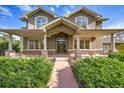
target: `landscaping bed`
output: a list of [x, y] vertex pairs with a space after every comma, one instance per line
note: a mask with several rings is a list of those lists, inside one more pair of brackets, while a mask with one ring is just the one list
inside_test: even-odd
[[124, 87], [124, 63], [118, 60], [119, 59], [105, 58], [86, 58], [84, 59], [80, 59], [75, 62], [73, 66], [73, 69], [74, 75], [79, 84], [80, 87], [91, 88], [118, 88], [118, 87], [120, 88]]
[[108, 57], [113, 59], [117, 59], [123, 62], [124, 62], [124, 53], [114, 52], [116, 53], [112, 53], [108, 55]]
[[53, 63], [46, 58], [42, 57], [23, 58], [14, 58], [4, 57], [0, 57], [0, 87], [3, 88], [1, 87], [8, 88], [34, 88], [43, 87], [47, 87], [47, 85], [51, 77], [51, 75], [53, 67]]

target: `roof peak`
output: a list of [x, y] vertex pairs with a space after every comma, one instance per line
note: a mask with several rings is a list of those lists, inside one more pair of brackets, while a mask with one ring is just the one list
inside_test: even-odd
[[79, 7], [81, 8], [76, 9], [70, 13], [64, 16], [67, 17], [68, 17], [73, 14], [82, 10], [88, 11], [89, 12], [93, 14], [99, 16], [97, 17], [101, 17], [103, 16], [94, 11], [84, 6]]
[[44, 8], [39, 5], [34, 9], [33, 9], [22, 16], [21, 18], [23, 21], [27, 19], [29, 15], [31, 15], [35, 12], [39, 10], [41, 10], [55, 17], [68, 17], [82, 10], [90, 14], [91, 15], [98, 17], [102, 17], [102, 16], [94, 11], [93, 11], [90, 9], [84, 6], [79, 7], [81, 8], [76, 9], [70, 13], [62, 16], [57, 16], [54, 12], [50, 11], [49, 10]]

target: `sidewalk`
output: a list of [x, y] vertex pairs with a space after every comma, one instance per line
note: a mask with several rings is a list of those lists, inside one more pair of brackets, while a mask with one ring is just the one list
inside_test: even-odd
[[49, 83], [49, 87], [52, 88], [78, 88], [78, 85], [74, 77], [70, 66], [67, 60], [69, 59], [67, 58], [63, 58], [59, 57], [61, 58], [56, 58], [56, 59], [53, 71], [51, 81]]

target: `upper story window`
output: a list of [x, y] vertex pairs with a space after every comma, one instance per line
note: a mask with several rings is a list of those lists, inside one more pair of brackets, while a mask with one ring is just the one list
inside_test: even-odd
[[79, 16], [75, 18], [75, 22], [76, 24], [81, 26], [87, 28], [88, 24], [88, 17], [83, 16]]
[[35, 28], [38, 28], [42, 26], [48, 22], [48, 18], [44, 16], [39, 16], [35, 18]]

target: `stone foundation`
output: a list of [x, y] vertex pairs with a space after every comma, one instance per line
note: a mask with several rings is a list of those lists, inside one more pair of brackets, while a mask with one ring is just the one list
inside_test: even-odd
[[22, 55], [23, 56], [47, 56], [47, 51], [43, 50], [23, 50]]
[[16, 57], [16, 54], [14, 50], [10, 50], [12, 51], [8, 50], [6, 51], [5, 52], [5, 56], [12, 57]]
[[108, 53], [109, 52], [105, 52], [102, 50], [77, 50], [76, 53], [76, 58], [79, 57], [81, 57], [81, 55], [88, 55], [92, 56], [96, 54], [98, 54], [107, 55]]

